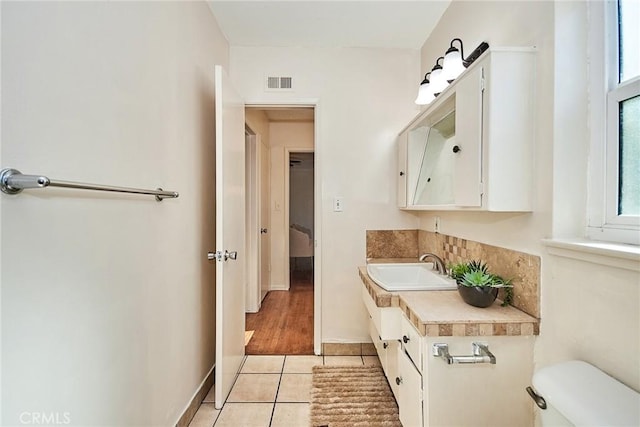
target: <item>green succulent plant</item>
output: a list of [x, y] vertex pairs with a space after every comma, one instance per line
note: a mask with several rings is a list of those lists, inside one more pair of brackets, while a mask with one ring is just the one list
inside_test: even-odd
[[449, 265], [449, 276], [455, 280], [460, 285], [470, 287], [481, 287], [504, 288], [505, 292], [503, 306], [511, 304], [513, 299], [513, 294], [511, 280], [503, 278], [495, 274], [489, 272], [487, 264], [479, 260], [474, 260], [467, 262], [463, 262]]

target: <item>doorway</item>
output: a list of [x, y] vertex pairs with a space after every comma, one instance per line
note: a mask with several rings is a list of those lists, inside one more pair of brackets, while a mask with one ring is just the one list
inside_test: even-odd
[[[269, 153], [269, 178], [268, 191], [269, 222], [268, 235], [270, 240], [269, 285], [268, 290], [257, 312], [246, 312], [246, 324], [248, 333], [246, 354], [314, 354], [317, 344], [313, 338], [318, 325], [313, 311], [316, 305], [314, 255], [317, 232], [315, 200], [317, 196], [315, 188], [315, 108], [308, 106], [293, 107], [271, 106], [251, 106], [246, 109], [247, 124], [260, 137]], [[300, 185], [303, 181], [307, 184], [303, 191]], [[304, 200], [298, 201], [300, 194], [304, 194]], [[293, 236], [299, 236], [300, 240], [292, 240]]]
[[313, 288], [313, 259], [315, 250], [313, 233], [314, 227], [314, 152], [304, 152], [288, 151], [289, 163], [289, 189], [288, 193], [289, 209], [289, 271], [290, 289], [295, 286], [299, 287], [304, 284], [309, 284]]

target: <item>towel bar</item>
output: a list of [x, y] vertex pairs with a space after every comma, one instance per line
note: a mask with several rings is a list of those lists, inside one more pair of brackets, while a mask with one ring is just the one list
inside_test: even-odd
[[55, 187], [101, 191], [151, 195], [155, 196], [157, 201], [161, 201], [165, 198], [178, 198], [179, 192], [163, 191], [160, 187], [156, 190], [152, 190], [92, 184], [53, 180], [45, 176], [35, 175], [25, 175], [16, 169], [6, 168], [0, 171], [0, 189], [3, 193], [12, 195], [20, 193], [24, 189]]

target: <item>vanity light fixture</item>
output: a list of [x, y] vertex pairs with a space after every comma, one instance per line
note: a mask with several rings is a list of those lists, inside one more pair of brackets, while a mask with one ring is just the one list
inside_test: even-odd
[[[462, 39], [455, 38], [450, 42], [450, 46], [443, 57], [439, 57], [431, 71], [426, 74], [424, 79], [420, 85], [418, 95], [414, 103], [421, 105], [427, 105], [446, 88], [457, 77], [489, 48], [489, 43], [483, 42], [466, 58], [464, 58]], [[453, 44], [457, 41], [460, 45], [459, 51]], [[440, 66], [440, 60], [444, 63]], [[430, 80], [427, 76], [431, 75]]]
[[416, 105], [427, 105], [435, 99], [435, 96], [431, 88], [430, 82], [428, 76], [432, 73], [428, 72], [425, 75], [420, 85], [418, 95], [415, 101]]

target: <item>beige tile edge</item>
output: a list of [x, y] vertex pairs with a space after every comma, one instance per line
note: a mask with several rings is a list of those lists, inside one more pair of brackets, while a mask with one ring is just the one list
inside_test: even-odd
[[209, 372], [186, 408], [176, 424], [176, 427], [187, 427], [193, 418], [214, 382], [214, 375], [215, 365]]

